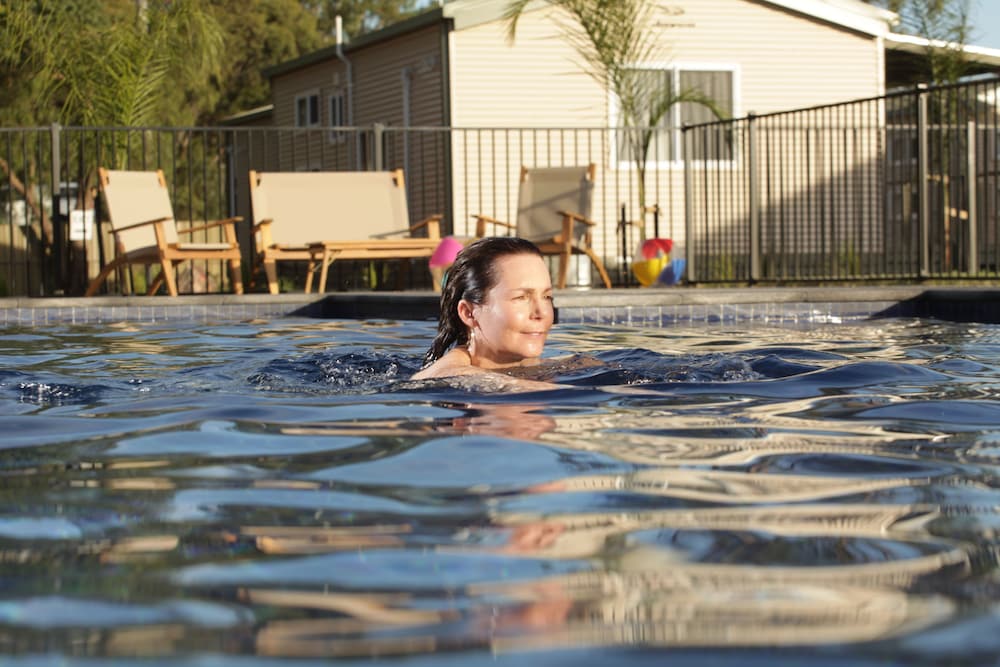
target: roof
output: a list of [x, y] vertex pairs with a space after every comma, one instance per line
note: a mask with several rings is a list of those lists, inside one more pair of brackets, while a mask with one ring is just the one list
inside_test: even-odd
[[[919, 68], [919, 59], [926, 54], [927, 48], [946, 48], [948, 44], [921, 37], [894, 33], [891, 28], [898, 23], [898, 14], [858, 0], [755, 0], [755, 1], [860, 33], [883, 39], [887, 53], [895, 59], [890, 68], [904, 76], [906, 72]], [[441, 4], [415, 16], [377, 31], [365, 34], [341, 46], [342, 53], [349, 56], [351, 52], [445, 21], [451, 22], [454, 30], [459, 30], [502, 19], [508, 6], [509, 0], [445, 0]], [[270, 78], [310, 65], [336, 58], [338, 54], [338, 45], [332, 45], [263, 70], [264, 76]], [[966, 45], [962, 49], [974, 65], [970, 71], [974, 74], [1000, 72], [1000, 49]], [[526, 9], [541, 9], [547, 4], [544, 0], [534, 0]]]
[[268, 118], [273, 112], [273, 104], [267, 104], [252, 109], [246, 110], [224, 117], [221, 121], [221, 125], [240, 125], [245, 123]]
[[[866, 3], [859, 0], [757, 0], [763, 4], [771, 5], [845, 28], [873, 36], [881, 36], [889, 33], [891, 28], [898, 20], [898, 14]], [[444, 16], [454, 20], [454, 28], [458, 30], [502, 18], [509, 4], [509, 0], [445, 0], [442, 8]], [[544, 0], [536, 0], [527, 6], [528, 11], [546, 6]]]
[[[928, 48], [954, 48], [960, 46], [937, 40], [931, 40], [924, 37], [891, 33], [885, 37], [886, 48], [919, 55], [925, 54]], [[968, 59], [994, 69], [1000, 69], [1000, 49], [971, 45], [960, 45], [961, 49]]]
[[[439, 23], [444, 17], [441, 7], [435, 7], [425, 12], [386, 27], [380, 30], [364, 34], [340, 46], [342, 53], [347, 54], [362, 48], [414, 31]], [[326, 61], [337, 57], [339, 45], [333, 44], [316, 51], [311, 52], [292, 60], [284, 62], [263, 70], [263, 76], [269, 78], [310, 65]], [[489, 0], [493, 2], [503, 2], [506, 0]]]
[[886, 69], [886, 89], [892, 89], [911, 86], [916, 83], [927, 81], [930, 77], [928, 51], [933, 49], [960, 48], [963, 53], [966, 64], [963, 69], [966, 76], [994, 75], [1000, 74], [1000, 49], [971, 45], [959, 45], [917, 36], [891, 33], [883, 39]]
[[[509, 0], [444, 0], [441, 4], [415, 16], [377, 31], [365, 34], [342, 45], [341, 49], [344, 54], [447, 20], [451, 21], [455, 31], [502, 19], [509, 4]], [[874, 36], [884, 36], [890, 32], [891, 26], [899, 20], [896, 14], [858, 0], [756, 0], [761, 2], [848, 29]], [[263, 70], [264, 77], [271, 78], [310, 65], [326, 61], [337, 57], [338, 47], [334, 44]], [[528, 11], [546, 6], [544, 0], [536, 0], [527, 6]]]

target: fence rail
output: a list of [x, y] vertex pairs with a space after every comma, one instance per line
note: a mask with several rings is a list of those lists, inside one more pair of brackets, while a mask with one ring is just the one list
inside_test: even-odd
[[700, 282], [776, 282], [850, 280], [908, 280], [934, 278], [994, 278], [1000, 271], [1000, 224], [997, 207], [1000, 189], [997, 93], [998, 79], [956, 85], [917, 89], [866, 100], [685, 127], [685, 147], [689, 154], [714, 141], [732, 144], [733, 161], [716, 169], [686, 169], [686, 234], [689, 279]]
[[[248, 171], [404, 169], [411, 217], [444, 214], [444, 232], [468, 237], [474, 213], [513, 221], [521, 166], [597, 165], [593, 210], [595, 245], [618, 286], [636, 285], [629, 266], [642, 237], [670, 237], [687, 260], [687, 280], [702, 283], [730, 283], [995, 278], [1000, 272], [1000, 139], [997, 101], [1000, 80], [992, 79], [951, 86], [915, 89], [866, 100], [670, 129], [654, 128], [565, 128], [321, 127], [121, 128], [59, 127], [0, 129], [0, 296], [81, 295], [88, 281], [114, 252], [96, 184], [97, 167], [164, 170], [179, 221], [243, 216], [237, 231], [246, 267], [252, 266], [253, 242]], [[430, 287], [430, 278], [422, 261], [406, 263], [336, 262], [331, 269], [331, 289]], [[181, 264], [177, 280], [187, 293], [229, 290], [225, 268], [212, 261]], [[640, 170], [628, 153], [636, 132], [648, 136], [651, 154]], [[594, 281], [588, 261], [571, 268], [571, 283], [588, 286]], [[680, 136], [682, 160], [656, 154]], [[282, 276], [288, 289], [300, 287], [304, 266]], [[134, 271], [117, 290], [139, 287], [148, 277]]]

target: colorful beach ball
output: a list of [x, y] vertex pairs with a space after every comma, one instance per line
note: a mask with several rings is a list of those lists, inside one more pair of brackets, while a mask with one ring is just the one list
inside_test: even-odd
[[657, 282], [659, 277], [670, 264], [670, 254], [673, 243], [671, 239], [657, 238], [644, 240], [640, 246], [637, 260], [633, 262], [631, 267], [634, 275], [641, 285], [649, 286]]

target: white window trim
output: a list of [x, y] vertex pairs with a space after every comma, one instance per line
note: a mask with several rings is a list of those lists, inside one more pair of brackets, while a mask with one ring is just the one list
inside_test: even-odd
[[[698, 61], [654, 61], [629, 66], [635, 69], [660, 70], [670, 70], [675, 90], [679, 88], [680, 71], [727, 71], [732, 73], [732, 119], [741, 117], [742, 102], [740, 94], [741, 88], [741, 68], [739, 64]], [[623, 160], [618, 158], [618, 145], [617, 134], [613, 130], [610, 139], [611, 163], [619, 170], [635, 170], [634, 160]], [[691, 162], [697, 166], [720, 168], [730, 168], [738, 162], [740, 147], [735, 145], [732, 160], [701, 160]], [[648, 161], [646, 168], [677, 169], [684, 165], [680, 157], [680, 148], [675, 148], [675, 155], [666, 160]], [[618, 128], [620, 112], [617, 96], [612, 91], [608, 91], [608, 111], [611, 128]], [[681, 139], [681, 129], [676, 127], [674, 147], [679, 147]], [[670, 113], [677, 113], [676, 106]]]
[[[317, 127], [321, 125], [322, 113], [322, 100], [319, 89], [313, 89], [296, 95], [293, 109], [295, 126], [298, 127]], [[317, 100], [317, 117], [314, 122], [307, 122], [304, 124], [300, 124], [298, 111], [301, 100], [306, 100], [307, 109], [309, 104], [308, 100], [315, 96]]]

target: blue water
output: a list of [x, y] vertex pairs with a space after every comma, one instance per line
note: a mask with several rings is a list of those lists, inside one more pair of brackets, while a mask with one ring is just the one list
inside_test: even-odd
[[588, 355], [593, 365], [549, 361], [532, 374], [567, 386], [517, 395], [464, 384], [409, 382], [433, 333], [431, 322], [285, 320], [208, 324], [170, 323], [4, 329], [0, 341], [0, 651], [11, 664], [174, 664], [295, 665], [335, 658], [347, 664], [896, 665], [1000, 665], [998, 537], [1000, 526], [1000, 327], [897, 319], [808, 328], [661, 329], [558, 326], [546, 355]]

